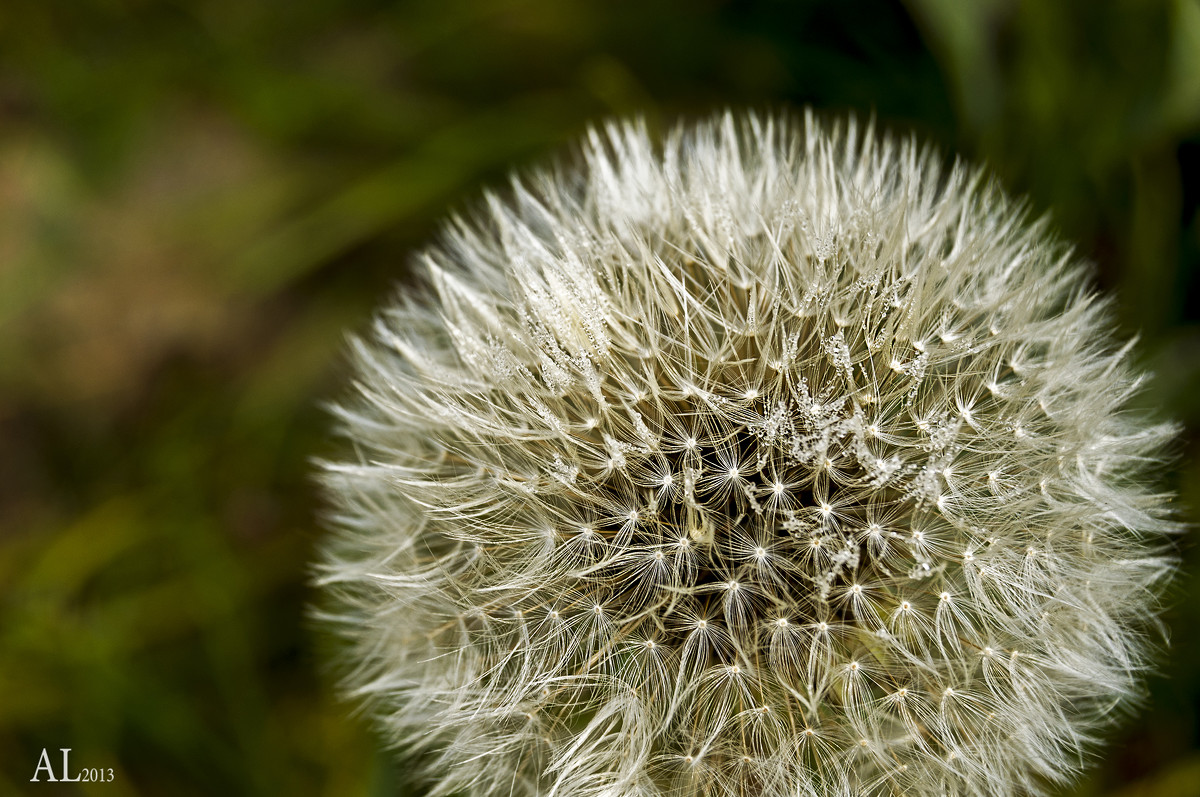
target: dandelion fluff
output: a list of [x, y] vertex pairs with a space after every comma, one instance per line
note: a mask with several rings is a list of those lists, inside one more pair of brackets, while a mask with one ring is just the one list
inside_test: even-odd
[[578, 171], [536, 173], [447, 226], [439, 244], [420, 256], [426, 297], [398, 299], [353, 346], [356, 391], [335, 412], [353, 455], [322, 465], [334, 528], [317, 577], [327, 596], [322, 618], [347, 641], [345, 685], [398, 746], [418, 762], [435, 795], [838, 797], [1037, 794], [1076, 775], [1098, 733], [1138, 692], [1157, 595], [1170, 570], [1168, 498], [1151, 490], [1153, 472], [1173, 430], [1129, 408], [1141, 379], [1113, 334], [1106, 303], [1089, 292], [1087, 268], [975, 169], [942, 166], [935, 152], [855, 124], [727, 115], [653, 141], [639, 124], [613, 124], [589, 134]]

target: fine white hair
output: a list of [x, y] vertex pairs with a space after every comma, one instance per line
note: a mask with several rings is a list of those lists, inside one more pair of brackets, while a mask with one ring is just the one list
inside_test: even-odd
[[352, 454], [321, 464], [333, 529], [316, 576], [326, 596], [319, 616], [344, 639], [345, 688], [421, 771], [434, 795], [841, 797], [1039, 794], [1077, 774], [1098, 733], [1139, 693], [1160, 589], [1172, 571], [1170, 498], [1152, 487], [1173, 429], [1130, 406], [1143, 380], [1114, 334], [1106, 303], [1090, 292], [1087, 267], [977, 169], [944, 165], [936, 152], [854, 122], [727, 114], [654, 140], [639, 123], [612, 123], [587, 135], [579, 168], [536, 172], [447, 225], [439, 243], [419, 256], [425, 295], [398, 298], [353, 345], [355, 390], [334, 412]]

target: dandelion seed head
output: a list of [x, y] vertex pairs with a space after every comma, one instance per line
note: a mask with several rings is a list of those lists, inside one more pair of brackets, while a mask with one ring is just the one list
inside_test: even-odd
[[725, 115], [654, 140], [639, 124], [612, 124], [587, 136], [581, 169], [536, 173], [447, 226], [441, 241], [422, 255], [426, 297], [398, 299], [353, 346], [356, 392], [334, 411], [353, 454], [322, 466], [333, 528], [316, 576], [328, 596], [322, 618], [346, 640], [346, 687], [442, 794], [597, 797], [1033, 795], [1070, 778], [1115, 712], [1136, 694], [1149, 651], [1147, 628], [1173, 561], [1162, 552], [1174, 522], [1153, 473], [1174, 428], [1139, 415], [1128, 403], [1143, 381], [1114, 337], [1106, 303], [1086, 292], [1087, 268], [980, 173], [857, 123]]

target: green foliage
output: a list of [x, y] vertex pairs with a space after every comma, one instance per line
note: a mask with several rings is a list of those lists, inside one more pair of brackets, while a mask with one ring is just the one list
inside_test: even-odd
[[[653, 124], [723, 106], [852, 108], [987, 163], [1013, 193], [1023, 193], [1098, 265], [1099, 282], [1117, 293], [1122, 324], [1139, 332], [1157, 381], [1144, 399], [1188, 424], [1184, 459], [1196, 463], [1200, 397], [1200, 9], [1195, 0], [907, 2], [505, 0], [268, 3], [264, 0], [12, 0], [0, 20], [0, 793], [345, 795], [405, 793], [402, 776], [366, 727], [335, 700], [321, 666], [323, 644], [306, 626], [307, 566], [320, 528], [309, 457], [328, 452], [321, 403], [340, 390], [342, 329], [356, 327], [389, 290], [409, 290], [406, 254], [434, 234], [433, 222], [517, 165], [553, 155], [597, 117], [642, 114]], [[1200, 594], [1191, 580], [1176, 592], [1167, 622], [1177, 632], [1146, 712], [1128, 725], [1079, 794], [1182, 795], [1195, 779], [1200, 689]], [[115, 782], [52, 790], [28, 783], [43, 748], [72, 747], [72, 766], [114, 768]], [[1200, 506], [1200, 469], [1189, 463], [1174, 484], [1192, 506]]]

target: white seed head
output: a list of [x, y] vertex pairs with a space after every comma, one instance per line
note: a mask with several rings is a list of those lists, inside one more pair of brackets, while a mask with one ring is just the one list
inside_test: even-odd
[[428, 297], [398, 299], [354, 345], [356, 394], [335, 411], [354, 455], [323, 465], [334, 528], [318, 572], [328, 600], [321, 617], [346, 640], [346, 687], [443, 795], [856, 797], [1038, 794], [1071, 776], [1101, 729], [1138, 691], [1157, 596], [1174, 563], [1163, 551], [1171, 523], [1168, 500], [1151, 488], [1155, 462], [1174, 430], [1131, 409], [1140, 378], [1115, 340], [1104, 303], [1086, 292], [1087, 269], [976, 170], [942, 167], [934, 152], [857, 125], [727, 115], [654, 141], [639, 124], [613, 124], [587, 137], [580, 170], [535, 174], [446, 229], [442, 242], [422, 255]]

